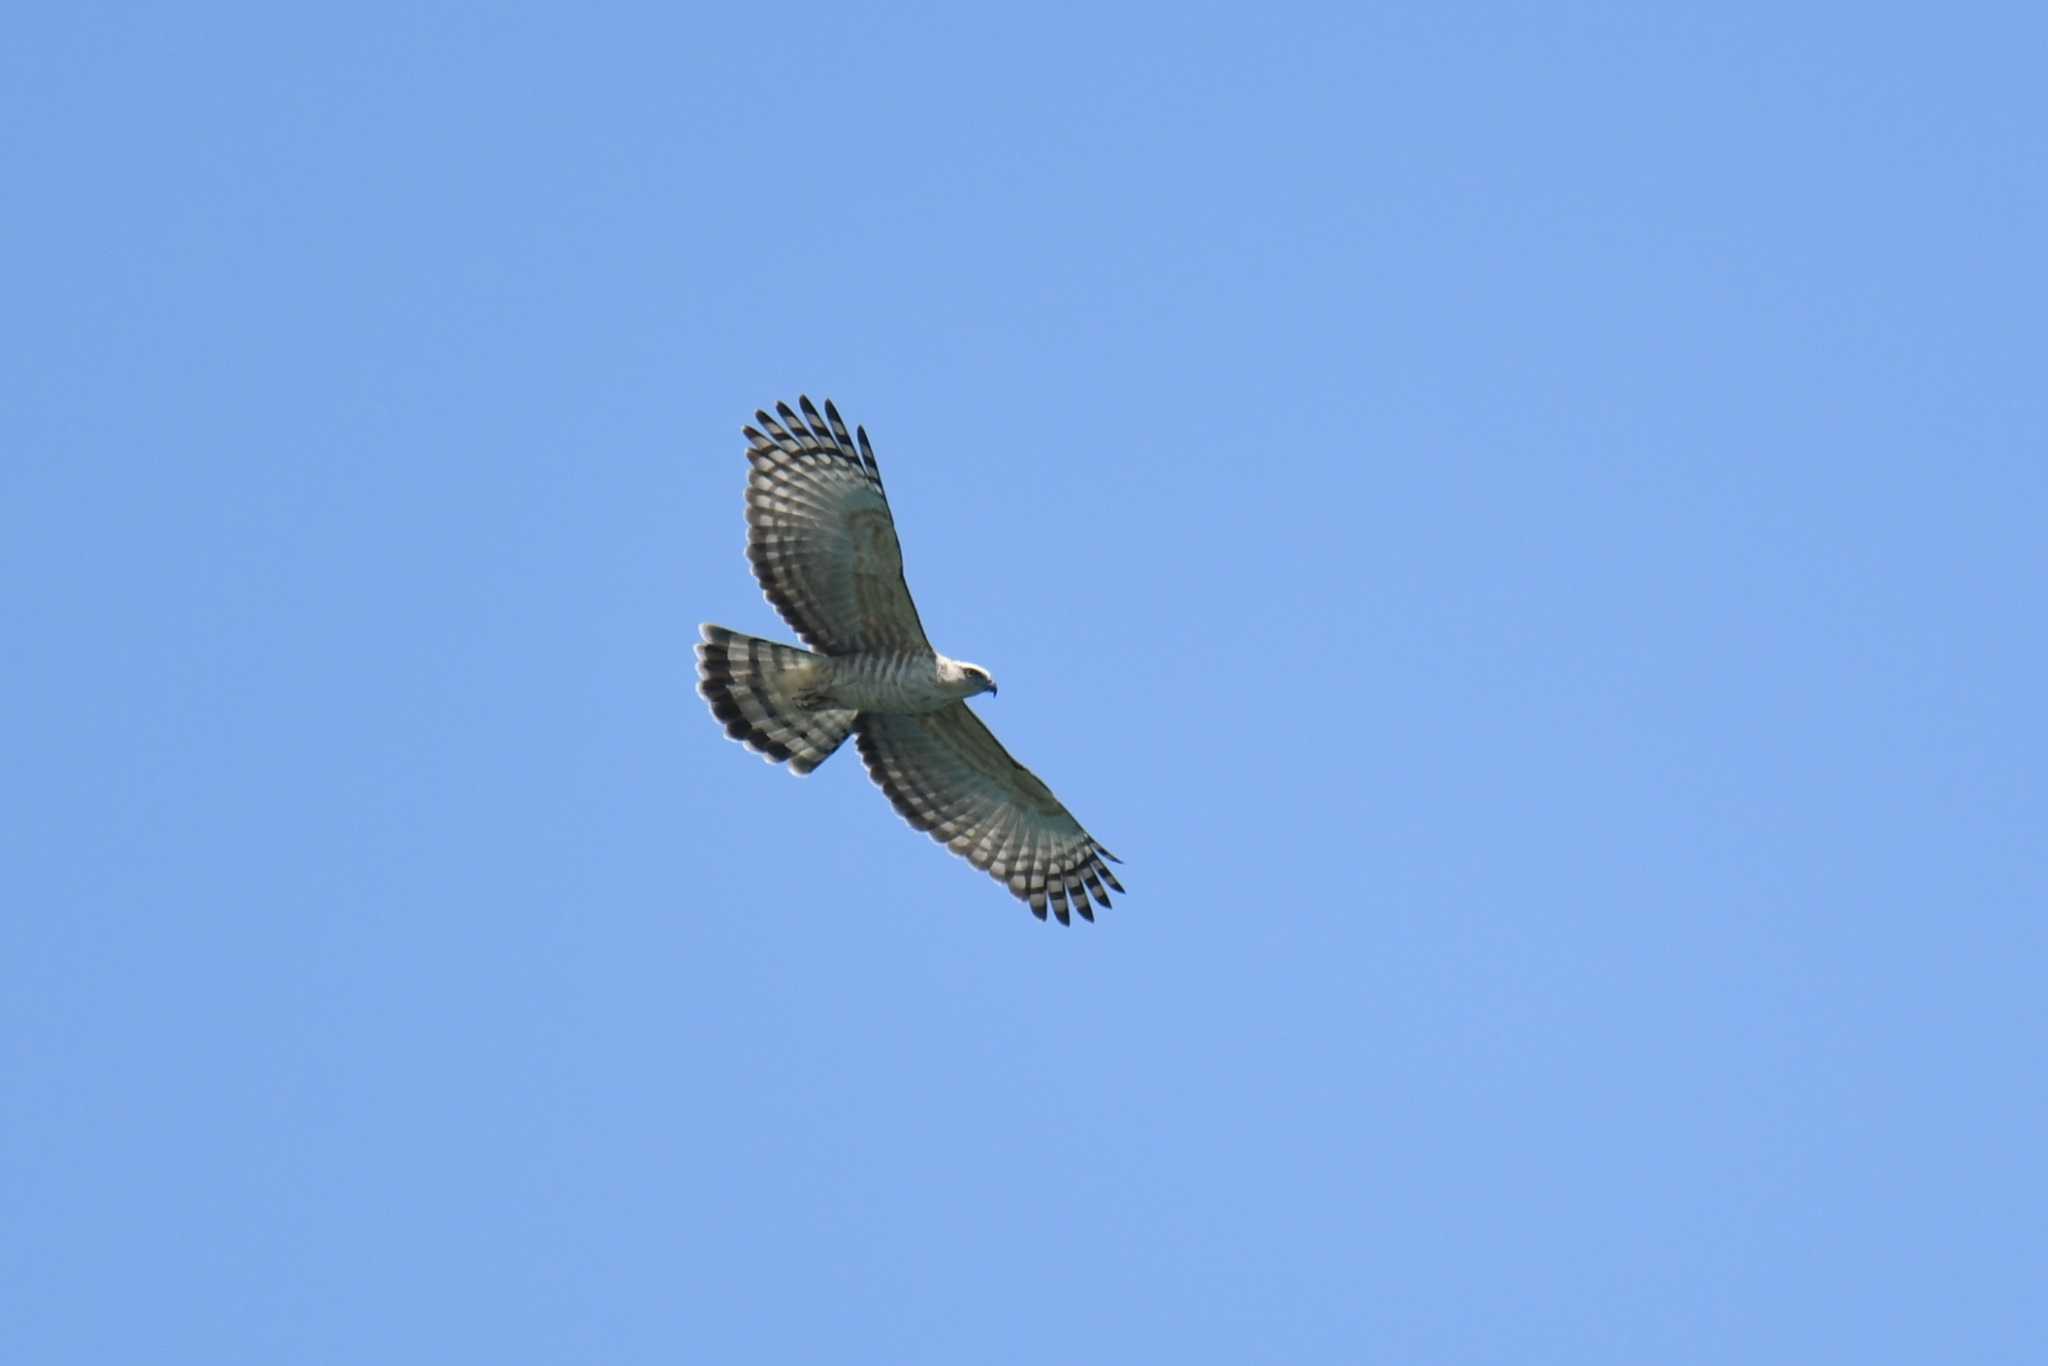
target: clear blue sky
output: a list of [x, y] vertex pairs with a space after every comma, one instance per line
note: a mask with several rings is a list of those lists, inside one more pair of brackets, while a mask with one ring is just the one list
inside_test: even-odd
[[[0, 639], [0, 1355], [12, 1362], [1343, 1361], [1510, 1363], [2021, 1361], [2048, 1342], [2048, 800], [2048, 109], [2036, 6], [1110, 7], [34, 7], [0, 53]], [[926, 625], [1003, 684], [978, 710], [1124, 860], [1129, 894], [1094, 927], [1045, 925], [902, 822], [847, 753], [797, 782], [725, 741], [692, 688], [699, 621], [784, 636], [743, 559], [741, 423], [799, 391], [833, 399], [875, 437]]]

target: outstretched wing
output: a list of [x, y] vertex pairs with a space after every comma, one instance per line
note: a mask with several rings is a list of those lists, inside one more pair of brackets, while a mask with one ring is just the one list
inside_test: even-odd
[[1105, 886], [1124, 892], [1104, 860], [1116, 859], [1090, 836], [1036, 775], [1015, 761], [963, 701], [934, 712], [914, 715], [862, 713], [857, 724], [857, 744], [870, 774], [906, 820], [1006, 885], [1042, 919], [1049, 906], [1061, 923], [1069, 923], [1069, 907], [1092, 921], [1091, 897], [1105, 907], [1111, 904]]
[[828, 654], [884, 650], [930, 650], [928, 642], [903, 577], [901, 551], [877, 465], [863, 428], [851, 439], [835, 407], [828, 401], [822, 418], [807, 397], [800, 399], [801, 416], [785, 403], [776, 405], [781, 420], [757, 411], [758, 428], [746, 427], [751, 465], [747, 491], [748, 555], [768, 599], [809, 646]]

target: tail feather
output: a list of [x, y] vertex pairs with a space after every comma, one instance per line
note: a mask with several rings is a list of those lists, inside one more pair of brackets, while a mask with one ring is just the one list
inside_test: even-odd
[[798, 700], [821, 658], [803, 649], [737, 633], [718, 626], [704, 625], [698, 647], [700, 690], [729, 736], [760, 753], [771, 763], [787, 763], [796, 774], [807, 774], [831, 756], [851, 732], [859, 711], [839, 708], [806, 709]]

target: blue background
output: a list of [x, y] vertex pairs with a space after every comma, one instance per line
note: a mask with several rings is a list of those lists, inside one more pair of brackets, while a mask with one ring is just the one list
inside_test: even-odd
[[[41, 8], [18, 16], [0, 60], [0, 345], [0, 875], [0, 1353], [12, 1362], [2021, 1361], [2048, 1342], [2048, 1006], [2044, 1006], [2048, 119], [2034, 6], [1289, 6]], [[875, 437], [926, 625], [1003, 684], [978, 710], [1125, 862], [1129, 895], [1095, 927], [1047, 925], [897, 819], [848, 752], [798, 783], [723, 740], [692, 688], [700, 620], [784, 637], [742, 558], [743, 421], [799, 391], [834, 399]]]

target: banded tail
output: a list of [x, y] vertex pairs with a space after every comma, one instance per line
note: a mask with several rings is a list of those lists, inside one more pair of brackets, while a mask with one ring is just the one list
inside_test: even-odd
[[841, 708], [806, 709], [798, 699], [820, 679], [822, 658], [806, 650], [742, 634], [710, 624], [700, 627], [703, 640], [697, 647], [701, 692], [729, 735], [774, 763], [788, 763], [793, 773], [806, 775], [827, 759], [851, 733], [860, 712]]

